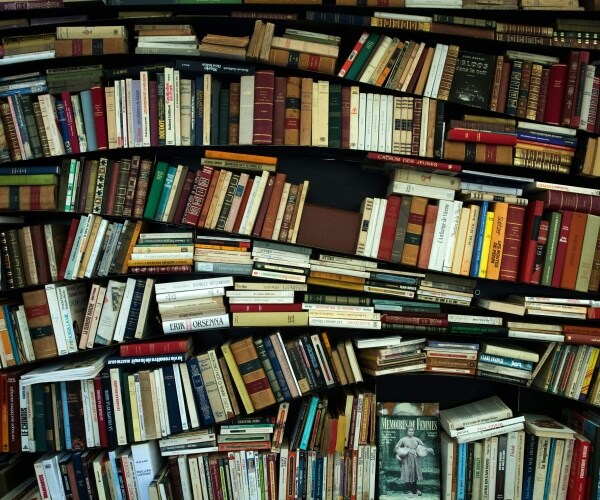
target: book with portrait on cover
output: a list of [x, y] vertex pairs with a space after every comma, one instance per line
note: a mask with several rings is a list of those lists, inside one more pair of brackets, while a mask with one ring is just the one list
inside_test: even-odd
[[428, 500], [439, 499], [441, 494], [440, 483], [439, 403], [378, 403], [377, 419], [378, 439], [378, 457], [377, 476], [379, 496], [380, 500], [402, 498], [415, 495]]

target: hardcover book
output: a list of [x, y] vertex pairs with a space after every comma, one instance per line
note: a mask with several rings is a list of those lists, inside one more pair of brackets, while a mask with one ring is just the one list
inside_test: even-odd
[[480, 108], [487, 108], [495, 67], [495, 57], [492, 55], [461, 51], [458, 56], [448, 100], [453, 102], [465, 104]]
[[379, 499], [391, 499], [417, 495], [421, 498], [431, 500], [440, 498], [440, 468], [439, 409], [438, 403], [382, 403], [377, 404], [378, 480]]

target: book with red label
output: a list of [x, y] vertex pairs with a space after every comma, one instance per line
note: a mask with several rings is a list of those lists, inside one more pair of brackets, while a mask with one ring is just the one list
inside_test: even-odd
[[93, 112], [96, 135], [97, 146], [97, 150], [108, 149], [108, 141], [106, 121], [106, 110], [104, 98], [104, 88], [99, 86], [91, 88], [91, 93], [93, 108]]
[[565, 210], [562, 215], [561, 223], [557, 245], [554, 268], [551, 285], [557, 289], [560, 285], [565, 258], [571, 223], [574, 211]]
[[297, 312], [302, 311], [302, 304], [298, 303], [291, 304], [229, 304], [229, 311], [232, 313], [255, 312]]
[[378, 251], [377, 258], [381, 260], [391, 260], [392, 251], [394, 239], [401, 203], [402, 197], [390, 195], [387, 199], [386, 209], [381, 234]]
[[502, 256], [499, 279], [513, 282], [517, 280], [517, 271], [519, 267], [520, 251], [521, 244], [524, 227], [524, 222], [526, 210], [525, 207], [516, 205], [509, 205], [506, 222], [506, 228], [504, 238], [504, 246]]
[[203, 207], [209, 185], [214, 172], [214, 167], [205, 165], [202, 169], [197, 171], [195, 175], [194, 181], [183, 216], [181, 220], [181, 224], [197, 225], [199, 217]]
[[537, 242], [539, 234], [539, 230], [544, 207], [543, 201], [537, 200], [527, 206], [526, 220], [525, 221], [519, 266], [519, 272], [518, 277], [519, 281], [529, 283], [534, 268], [535, 258], [537, 250]]
[[284, 145], [284, 126], [286, 114], [286, 104], [287, 82], [287, 78], [278, 76], [279, 77], [275, 77], [274, 88], [273, 124], [273, 145]]
[[578, 51], [578, 63], [576, 83], [574, 95], [574, 101], [570, 119], [570, 127], [577, 128], [580, 126], [584, 84], [585, 84], [587, 68], [589, 63], [590, 53], [586, 51]]
[[537, 104], [536, 115], [536, 121], [541, 122], [545, 122], [545, 111], [547, 103], [548, 92], [550, 77], [550, 68], [543, 68], [541, 76], [540, 85], [539, 95]]
[[58, 281], [64, 280], [64, 276], [68, 263], [71, 251], [72, 250], [79, 223], [79, 219], [72, 219], [71, 223], [65, 244], [63, 252], [61, 261], [58, 272]]
[[535, 258], [533, 271], [530, 282], [532, 284], [540, 284], [547, 242], [549, 227], [549, 220], [542, 220], [540, 223], [540, 227]]
[[576, 89], [578, 77], [579, 61], [579, 51], [570, 51], [566, 73], [565, 91], [562, 103], [562, 108], [560, 124], [563, 126], [569, 126], [572, 113], [576, 97]]
[[513, 134], [501, 134], [490, 132], [484, 132], [475, 130], [461, 129], [455, 129], [448, 130], [448, 134], [447, 138], [452, 141], [458, 141], [493, 144], [508, 145], [513, 146], [517, 144], [517, 136]]
[[76, 127], [70, 92], [64, 91], [61, 94], [61, 98], [63, 105], [65, 113], [66, 121], [70, 144], [73, 153], [80, 153], [80, 147]]
[[190, 337], [189, 338], [149, 341], [141, 343], [123, 344], [119, 345], [119, 355], [122, 357], [148, 356], [162, 354], [176, 354], [188, 352], [192, 345], [192, 341]]
[[552, 64], [550, 70], [546, 106], [544, 113], [544, 122], [546, 123], [559, 125], [561, 121], [562, 106], [567, 82], [567, 64]]
[[363, 32], [359, 39], [356, 43], [348, 56], [342, 65], [338, 73], [338, 77], [344, 77], [356, 59], [357, 55], [363, 47], [369, 36], [369, 32]]
[[537, 197], [544, 202], [545, 209], [554, 211], [563, 210], [571, 210], [588, 214], [600, 215], [600, 196], [578, 193], [571, 193], [562, 191], [546, 190]]
[[565, 257], [562, 269], [562, 274], [560, 282], [560, 288], [575, 289], [575, 286], [582, 249], [587, 219], [587, 214], [577, 212], [573, 212], [572, 219], [570, 224], [568, 240], [566, 246]]
[[411, 205], [401, 259], [401, 264], [412, 266], [416, 266], [417, 264], [425, 220], [425, 216], [429, 200], [428, 198], [413, 196]]
[[581, 434], [576, 433], [575, 437], [573, 453], [568, 481], [567, 500], [583, 499], [585, 494], [586, 486], [586, 480], [588, 473], [591, 451], [591, 444], [590, 440]]
[[103, 391], [102, 379], [99, 373], [93, 380], [95, 401], [96, 405], [96, 411], [100, 443], [100, 447], [109, 447], [108, 432], [108, 426], [103, 397], [104, 392]]
[[259, 144], [267, 144], [269, 145], [273, 143], [273, 114], [275, 75], [272, 70], [260, 70], [255, 72], [254, 89], [254, 107], [253, 130], [253, 136], [252, 143], [256, 145]]
[[153, 147], [159, 146], [159, 136], [158, 113], [158, 82], [155, 80], [148, 80], [149, 106], [149, 114], [150, 136], [150, 145]]
[[384, 153], [368, 152], [363, 164], [364, 168], [381, 170], [379, 169], [397, 168], [403, 166], [408, 166], [423, 171], [435, 173], [446, 173], [450, 175], [456, 175], [462, 171], [462, 165], [454, 164], [444, 162], [427, 160], [408, 156], [401, 156]]

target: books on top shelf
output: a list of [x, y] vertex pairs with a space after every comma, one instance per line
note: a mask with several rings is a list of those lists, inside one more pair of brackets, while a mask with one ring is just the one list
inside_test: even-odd
[[135, 28], [137, 43], [135, 49], [135, 54], [158, 54], [181, 55], [199, 55], [198, 41], [193, 29], [190, 25], [166, 25], [136, 24]]

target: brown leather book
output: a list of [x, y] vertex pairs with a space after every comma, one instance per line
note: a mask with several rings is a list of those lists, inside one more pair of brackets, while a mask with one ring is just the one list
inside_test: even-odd
[[41, 359], [59, 356], [57, 348], [48, 304], [46, 294], [44, 289], [39, 290], [25, 292], [22, 294], [27, 322], [29, 328], [36, 359]]
[[287, 78], [287, 82], [285, 104], [285, 114], [283, 130], [284, 132], [283, 143], [286, 145], [300, 145], [300, 124], [301, 102], [301, 79], [298, 77], [291, 76]]
[[287, 77], [275, 77], [274, 92], [273, 123], [273, 145], [284, 145], [284, 127], [287, 110], [286, 109]]
[[273, 70], [260, 70], [255, 72], [254, 99], [253, 139], [253, 144], [272, 144], [273, 140], [273, 116], [275, 76]]

